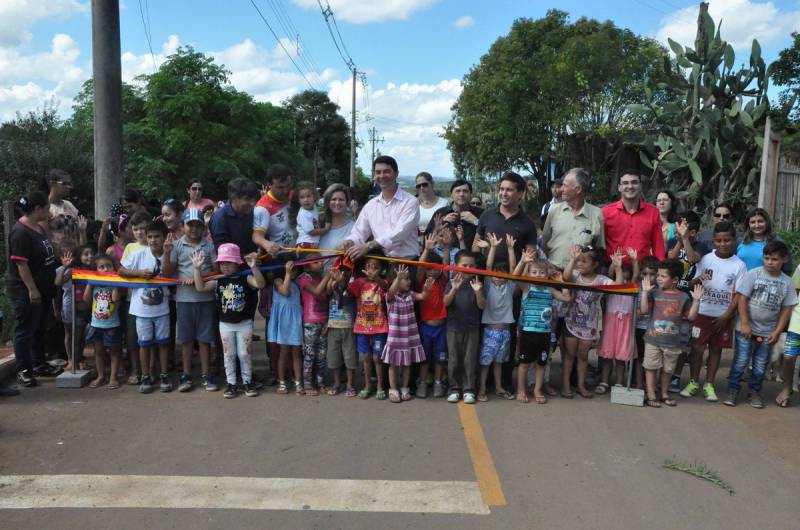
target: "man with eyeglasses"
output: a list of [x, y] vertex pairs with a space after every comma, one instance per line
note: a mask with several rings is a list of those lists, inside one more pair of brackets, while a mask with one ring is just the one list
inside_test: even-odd
[[[722, 202], [716, 204], [712, 212], [711, 225], [700, 232], [696, 239], [710, 247], [712, 247], [713, 237], [713, 229], [716, 224], [724, 221], [733, 222], [733, 212], [732, 207], [728, 203]], [[737, 230], [737, 232], [737, 241], [742, 240]]]
[[656, 206], [647, 202], [642, 198], [641, 181], [638, 170], [626, 170], [619, 179], [618, 189], [620, 196], [620, 200], [605, 206], [602, 211], [605, 222], [606, 256], [607, 262], [611, 262], [611, 255], [620, 248], [624, 255], [623, 262], [630, 265], [630, 258], [625, 250], [632, 247], [637, 253], [639, 260], [652, 255], [661, 260], [665, 259], [665, 250], [660, 213]]
[[[471, 248], [476, 232], [478, 221], [484, 210], [480, 207], [480, 199], [472, 196], [472, 184], [463, 179], [458, 179], [452, 183], [450, 188], [451, 196], [451, 203], [437, 210], [433, 215], [425, 230], [425, 237], [434, 232], [440, 224], [446, 224], [454, 228], [461, 226], [463, 231], [466, 248]], [[472, 204], [477, 200], [478, 205]]]
[[52, 168], [47, 175], [47, 180], [49, 191], [48, 197], [49, 203], [49, 214], [51, 219], [62, 215], [69, 219], [73, 220], [77, 219], [79, 215], [79, 211], [69, 200], [65, 199], [71, 192], [73, 187], [72, 177], [64, 170], [57, 168]]

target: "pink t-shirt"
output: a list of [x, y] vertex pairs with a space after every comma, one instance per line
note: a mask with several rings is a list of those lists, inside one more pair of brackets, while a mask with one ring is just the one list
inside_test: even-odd
[[314, 289], [319, 284], [319, 280], [315, 279], [308, 273], [302, 273], [297, 281], [300, 288], [303, 307], [303, 324], [323, 324], [327, 322], [328, 316], [328, 299], [325, 293], [317, 297], [305, 289], [307, 285]]
[[216, 205], [214, 201], [208, 198], [203, 198], [199, 203], [195, 203], [188, 201], [184, 201], [184, 208], [189, 209], [194, 209], [201, 210], [207, 206], [211, 205], [212, 206]]

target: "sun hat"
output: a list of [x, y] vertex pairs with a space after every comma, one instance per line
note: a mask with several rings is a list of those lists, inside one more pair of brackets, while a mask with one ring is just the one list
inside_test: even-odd
[[241, 257], [240, 249], [238, 245], [231, 243], [227, 243], [220, 245], [217, 251], [217, 256], [216, 263], [224, 262], [233, 263], [240, 265], [244, 262]]

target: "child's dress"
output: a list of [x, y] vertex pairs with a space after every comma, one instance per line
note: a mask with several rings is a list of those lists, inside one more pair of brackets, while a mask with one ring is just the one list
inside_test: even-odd
[[[576, 290], [573, 302], [570, 305], [565, 318], [565, 324], [569, 333], [579, 339], [586, 340], [594, 340], [598, 338], [598, 330], [601, 313], [600, 302], [604, 294], [599, 292], [580, 290]], [[606, 285], [614, 282], [606, 276], [598, 274], [589, 282], [585, 281], [580, 274], [576, 274], [575, 283], [586, 285]]]
[[606, 311], [600, 345], [598, 349], [598, 355], [603, 358], [621, 361], [627, 361], [631, 355], [632, 338], [633, 302], [638, 299], [637, 297], [617, 295], [609, 295], [606, 301]]
[[426, 360], [426, 356], [420, 340], [414, 309], [414, 291], [409, 291], [405, 293], [396, 293], [393, 299], [388, 304], [388, 317], [389, 329], [388, 336], [381, 359], [384, 363], [399, 366], [409, 366], [413, 363], [418, 363]]
[[301, 298], [299, 287], [295, 281], [291, 281], [289, 296], [282, 296], [273, 284], [272, 302], [268, 327], [268, 337], [270, 342], [284, 345], [299, 346], [303, 345], [303, 330], [302, 326], [303, 320]]

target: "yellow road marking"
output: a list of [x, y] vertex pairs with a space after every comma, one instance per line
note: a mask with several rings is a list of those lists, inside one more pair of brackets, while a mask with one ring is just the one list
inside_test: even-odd
[[476, 411], [476, 407], [472, 405], [466, 405], [462, 402], [457, 405], [461, 422], [481, 495], [484, 503], [488, 506], [502, 506], [507, 504], [502, 488], [499, 477], [490, 452]]

